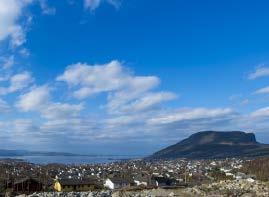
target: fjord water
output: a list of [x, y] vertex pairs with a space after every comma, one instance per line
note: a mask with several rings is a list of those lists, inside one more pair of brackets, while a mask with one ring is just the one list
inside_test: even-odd
[[4, 157], [0, 157], [0, 159], [18, 159], [26, 161], [31, 163], [38, 164], [48, 164], [52, 163], [67, 164], [88, 164], [103, 163], [107, 163], [117, 161], [142, 158], [144, 156], [124, 155], [114, 155], [112, 156], [24, 156]]

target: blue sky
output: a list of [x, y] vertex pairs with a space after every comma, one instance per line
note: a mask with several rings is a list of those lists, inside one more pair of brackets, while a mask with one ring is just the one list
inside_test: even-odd
[[269, 143], [268, 125], [269, 111], [269, 67], [268, 63], [269, 47], [269, 17], [267, 1], [215, 1], [211, 0], [199, 1], [172, 0], [168, 2], [148, 0], [65, 0], [58, 1], [46, 0], [0, 0], [0, 130], [1, 148], [14, 149], [28, 149], [110, 154], [147, 154], [178, 141], [197, 131], [206, 130], [241, 130], [255, 133], [259, 141]]

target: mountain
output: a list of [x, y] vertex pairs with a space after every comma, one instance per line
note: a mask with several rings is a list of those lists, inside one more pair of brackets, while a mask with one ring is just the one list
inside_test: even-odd
[[19, 150], [12, 150], [0, 149], [0, 156], [3, 157], [8, 157], [25, 156], [80, 156], [77, 154], [70, 153], [58, 152], [49, 152], [35, 151]]
[[178, 143], [161, 150], [148, 157], [148, 159], [171, 159], [178, 158], [201, 159], [219, 158], [236, 157], [252, 157], [269, 155], [269, 145], [260, 143], [256, 141], [255, 135], [252, 133], [248, 133], [240, 131], [219, 132], [215, 131], [202, 131], [194, 134]]

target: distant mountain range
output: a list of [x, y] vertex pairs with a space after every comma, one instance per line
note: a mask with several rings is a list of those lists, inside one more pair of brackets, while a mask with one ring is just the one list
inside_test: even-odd
[[79, 154], [63, 152], [59, 152], [41, 151], [37, 151], [19, 150], [14, 150], [0, 149], [0, 157], [11, 157], [30, 156], [77, 156], [96, 157], [112, 157], [110, 158], [117, 157], [123, 157], [123, 158], [127, 157], [127, 156], [131, 158], [134, 157], [134, 158], [143, 157], [140, 155], [133, 155], [115, 154]]
[[8, 157], [25, 156], [81, 156], [77, 154], [76, 154], [61, 152], [49, 152], [35, 151], [19, 150], [10, 150], [0, 149], [0, 156], [3, 157]]
[[202, 131], [194, 134], [178, 143], [161, 150], [148, 157], [148, 159], [173, 159], [177, 158], [200, 159], [220, 158], [237, 157], [250, 157], [265, 156], [269, 156], [269, 145], [260, 143], [256, 141], [255, 135], [252, 133], [248, 133], [240, 131], [219, 132], [215, 131]]

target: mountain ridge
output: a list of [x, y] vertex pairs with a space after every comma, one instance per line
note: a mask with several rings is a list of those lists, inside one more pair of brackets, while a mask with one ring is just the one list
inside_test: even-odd
[[269, 155], [269, 145], [260, 143], [256, 141], [255, 133], [248, 133], [241, 131], [202, 131], [193, 134], [179, 142], [173, 145], [167, 147], [161, 150], [156, 152], [147, 158], [150, 159], [173, 159], [177, 158], [200, 159], [220, 158], [235, 157], [251, 157]]

